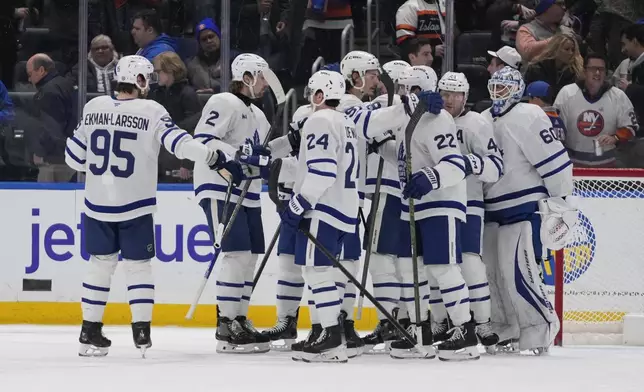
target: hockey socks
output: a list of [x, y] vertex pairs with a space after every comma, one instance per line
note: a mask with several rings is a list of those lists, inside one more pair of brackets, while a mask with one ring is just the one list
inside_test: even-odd
[[117, 254], [102, 256], [91, 256], [87, 269], [85, 278], [82, 285], [83, 286], [81, 303], [83, 315], [83, 320], [96, 323], [102, 323], [104, 310], [108, 300], [112, 276], [117, 266], [118, 258]]

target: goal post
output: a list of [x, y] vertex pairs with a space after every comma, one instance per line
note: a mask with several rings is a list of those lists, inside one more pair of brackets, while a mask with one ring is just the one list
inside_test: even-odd
[[555, 344], [622, 344], [623, 317], [630, 313], [644, 313], [644, 169], [604, 169], [574, 168], [574, 194], [580, 197], [580, 214], [574, 243], [560, 251], [551, 253], [543, 266], [544, 278], [562, 326]]

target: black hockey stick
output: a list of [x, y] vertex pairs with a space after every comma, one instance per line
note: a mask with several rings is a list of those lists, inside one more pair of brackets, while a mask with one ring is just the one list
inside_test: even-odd
[[417, 347], [419, 346], [413, 336], [407, 332], [393, 316], [381, 305], [379, 301], [374, 298], [372, 294], [368, 292], [364, 286], [342, 265], [329, 250], [324, 247], [308, 230], [301, 228], [300, 231], [305, 234], [310, 241], [314, 244], [316, 248], [324, 254], [324, 256], [331, 260], [335, 267], [339, 269], [349, 280], [352, 283], [357, 287], [359, 291], [367, 297], [374, 305], [392, 324], [401, 334], [406, 339], [422, 351], [422, 347]]
[[278, 240], [281, 226], [281, 221], [277, 227], [275, 232], [269, 245], [265, 252], [264, 256], [256, 273], [253, 281], [253, 285], [251, 293], [255, 288], [267, 263], [272, 251], [276, 244]]
[[[384, 167], [384, 159], [380, 156], [378, 165], [376, 181], [374, 192], [372, 198], [368, 220], [369, 225], [365, 225], [367, 232], [365, 254], [365, 260], [363, 266], [363, 271], [361, 281], [362, 286], [366, 286], [369, 269], [375, 231], [375, 225], [376, 215], [378, 211], [380, 199], [380, 192]], [[393, 104], [395, 84], [387, 72], [381, 69], [381, 81], [387, 90], [388, 108]], [[358, 301], [356, 319], [361, 321], [364, 300], [364, 296], [361, 292]]]

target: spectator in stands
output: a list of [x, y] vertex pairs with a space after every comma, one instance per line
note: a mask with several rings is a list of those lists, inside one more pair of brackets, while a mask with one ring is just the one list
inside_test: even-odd
[[555, 97], [564, 86], [574, 83], [583, 77], [583, 59], [580, 53], [578, 43], [572, 36], [565, 34], [557, 34], [550, 40], [544, 51], [539, 54], [529, 63], [524, 78], [526, 84], [536, 81], [546, 81], [551, 87]]
[[445, 10], [441, 8], [441, 4], [435, 0], [407, 0], [398, 10], [396, 14], [396, 42], [400, 49], [404, 58], [409, 52], [407, 45], [410, 38], [417, 37], [426, 38], [430, 40], [430, 44], [433, 49], [432, 55], [434, 59], [432, 67], [440, 74], [445, 47], [443, 42], [445, 34]]
[[18, 26], [21, 20], [25, 20], [33, 10], [20, 6], [23, 1], [13, 0], [2, 0], [0, 4], [0, 79], [10, 90], [13, 86], [14, 82], [14, 68], [17, 62], [18, 40]]
[[521, 57], [517, 51], [513, 48], [509, 46], [505, 46], [495, 52], [489, 50], [488, 53], [491, 57], [491, 59], [487, 69], [491, 76], [492, 75], [499, 70], [507, 66], [515, 69], [519, 69], [521, 65]]
[[303, 44], [297, 74], [297, 78], [301, 83], [305, 83], [311, 75], [311, 69], [315, 61], [319, 56], [323, 57], [326, 63], [340, 62], [343, 56], [341, 52], [341, 38], [343, 29], [348, 25], [353, 25], [352, 12], [350, 2], [345, 0], [312, 0], [308, 3], [303, 26]]
[[621, 39], [622, 41], [622, 53], [627, 56], [630, 61], [627, 72], [618, 74], [619, 79], [617, 85], [621, 89], [625, 92], [633, 104], [640, 123], [644, 122], [644, 24], [634, 24], [623, 30]]
[[550, 119], [557, 139], [563, 142], [565, 141], [566, 131], [565, 125], [557, 110], [553, 105], [555, 95], [553, 90], [547, 82], [543, 81], [534, 81], [527, 86], [525, 94], [528, 98], [528, 103], [537, 105], [543, 109]]
[[144, 57], [151, 61], [159, 54], [167, 51], [176, 52], [176, 41], [172, 38], [165, 34], [161, 33], [162, 29], [160, 18], [155, 10], [145, 10], [138, 13], [134, 16], [131, 32], [134, 41], [139, 48], [136, 54]]
[[524, 61], [529, 62], [540, 53], [545, 50], [549, 40], [558, 32], [566, 32], [570, 34], [574, 34], [570, 28], [561, 24], [565, 14], [565, 9], [564, 0], [541, 0], [535, 9], [536, 13], [535, 19], [521, 26], [517, 32], [516, 41], [516, 45], [517, 49]]
[[37, 118], [42, 123], [42, 130], [38, 136], [34, 146], [34, 164], [39, 166], [38, 182], [69, 182], [76, 172], [66, 165], [64, 155], [66, 138], [72, 136], [77, 123], [77, 106], [76, 91], [72, 81], [59, 75], [56, 70], [54, 61], [48, 56], [44, 54], [36, 54], [27, 61], [26, 67], [29, 80], [37, 89], [31, 107], [33, 117]]
[[632, 104], [624, 92], [610, 85], [606, 80], [607, 61], [600, 55], [594, 54], [588, 54], [584, 60], [584, 80], [564, 87], [557, 95], [554, 106], [558, 109], [563, 120], [567, 131], [565, 145], [572, 161], [576, 166], [595, 167], [613, 167], [617, 166], [616, 146], [623, 144], [634, 138], [639, 127], [636, 118]]
[[14, 109], [13, 102], [11, 98], [8, 93], [6, 86], [0, 80], [0, 126], [9, 124], [13, 120], [14, 116]]
[[[94, 93], [99, 93], [108, 95], [112, 95], [113, 87], [113, 83], [115, 83], [115, 71], [119, 56], [115, 49], [111, 39], [105, 35], [98, 35], [90, 42], [90, 51], [87, 58], [88, 64], [87, 71], [88, 69], [87, 80], [87, 92]], [[78, 85], [78, 81], [79, 63], [72, 68], [67, 77], [71, 79], [75, 85]]]
[[432, 47], [429, 39], [425, 38], [416, 37], [410, 38], [406, 44], [406, 47], [408, 51], [406, 54], [407, 61], [410, 65], [415, 66], [431, 66], [433, 62]]
[[187, 66], [188, 78], [192, 86], [197, 89], [197, 93], [215, 93], [220, 91], [220, 83], [219, 81], [221, 74], [220, 53], [221, 37], [220, 29], [211, 18], [207, 18], [198, 23], [195, 36], [198, 42], [198, 55], [188, 61]]
[[[159, 87], [151, 91], [149, 97], [164, 106], [172, 118], [180, 128], [192, 133], [200, 118], [202, 109], [196, 92], [193, 86], [189, 85], [187, 77], [188, 73], [185, 65], [177, 54], [173, 52], [165, 52], [155, 56], [154, 67], [159, 76]], [[166, 182], [175, 182], [177, 177], [183, 180], [188, 180], [191, 176], [192, 166], [188, 160], [180, 161], [173, 155], [162, 149], [159, 161], [159, 180]]]
[[533, 19], [536, 11], [524, 5], [520, 4], [518, 0], [496, 0], [487, 8], [486, 17], [487, 23], [486, 28], [492, 32], [492, 36], [490, 44], [490, 49], [495, 50], [504, 45], [515, 47], [516, 33], [521, 25]]

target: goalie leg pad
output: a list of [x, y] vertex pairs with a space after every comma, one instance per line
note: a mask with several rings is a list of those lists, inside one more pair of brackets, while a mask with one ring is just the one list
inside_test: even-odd
[[490, 321], [490, 292], [489, 285], [486, 273], [486, 269], [481, 258], [478, 254], [463, 253], [463, 261], [461, 265], [461, 271], [469, 290], [470, 303], [470, 307], [474, 315], [474, 320], [478, 323], [484, 323]]
[[118, 254], [114, 253], [109, 255], [91, 256], [87, 268], [83, 284], [81, 304], [83, 315], [83, 320], [91, 322], [102, 322], [105, 307], [108, 300], [112, 276], [116, 268], [118, 261]]
[[229, 252], [220, 254], [221, 264], [216, 283], [217, 289], [217, 300], [221, 316], [226, 318], [233, 319], [241, 314], [241, 302], [244, 291], [246, 278], [246, 270], [251, 261], [252, 256], [250, 252], [247, 251], [243, 252]]
[[[402, 292], [402, 296], [401, 301], [404, 303], [412, 323], [416, 323], [414, 287], [413, 272], [413, 265], [411, 257], [403, 257], [398, 259], [402, 278], [401, 284]], [[429, 304], [429, 286], [425, 270], [422, 265], [422, 259], [420, 259], [418, 265], [418, 273], [420, 304], [420, 310], [421, 312], [418, 323], [427, 320], [427, 311]]]
[[559, 324], [557, 316], [548, 300], [537, 262], [541, 257], [543, 249], [539, 236], [540, 220], [536, 213], [531, 221], [525, 221], [503, 226], [499, 229], [499, 261], [505, 284], [503, 294], [515, 309], [520, 330], [519, 341], [519, 349], [524, 350], [531, 350], [550, 347], [559, 329]]
[[426, 267], [428, 275], [432, 275], [435, 279], [440, 290], [441, 295], [443, 299], [444, 305], [454, 325], [459, 326], [464, 324], [471, 319], [469, 303], [469, 296], [467, 287], [464, 280], [459, 266], [454, 263], [449, 265], [430, 265]]
[[302, 273], [302, 267], [294, 264], [294, 256], [287, 254], [279, 254], [278, 259], [279, 267], [276, 294], [276, 303], [278, 319], [283, 319], [287, 316], [295, 317], [301, 301], [304, 289], [304, 279]]
[[341, 307], [341, 300], [336, 286], [335, 277], [335, 272], [333, 268], [329, 266], [321, 267], [304, 267], [303, 272], [305, 280], [310, 287], [317, 312], [319, 316], [321, 325], [325, 328], [331, 327], [338, 324], [338, 319]]
[[[396, 274], [396, 260], [395, 256], [376, 253], [372, 253], [369, 268], [373, 284], [373, 295], [391, 315], [393, 309], [397, 307], [401, 296], [401, 291], [400, 282]], [[377, 309], [378, 320], [385, 320], [384, 315]]]
[[141, 322], [151, 322], [154, 302], [155, 288], [153, 280], [151, 260], [125, 260], [124, 258], [123, 263], [127, 285], [127, 295], [131, 311], [132, 319], [132, 323]]

